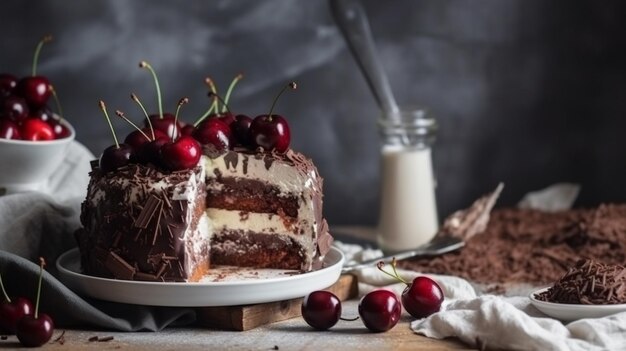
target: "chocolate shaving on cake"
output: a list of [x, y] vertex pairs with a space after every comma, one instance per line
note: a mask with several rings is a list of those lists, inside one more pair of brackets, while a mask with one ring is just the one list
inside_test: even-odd
[[136, 272], [136, 269], [130, 265], [121, 257], [114, 252], [109, 252], [109, 253], [105, 262], [105, 266], [110, 270], [115, 278], [128, 280], [132, 280]]
[[606, 264], [593, 260], [578, 260], [575, 267], [570, 268], [554, 285], [547, 290], [534, 296], [539, 300], [549, 302], [569, 304], [604, 305], [611, 304], [621, 304], [626, 303], [626, 267], [619, 265], [614, 265]]
[[151, 221], [158, 207], [162, 205], [162, 200], [157, 197], [153, 194], [151, 194], [146, 203], [139, 216], [133, 225], [139, 228], [145, 229]]

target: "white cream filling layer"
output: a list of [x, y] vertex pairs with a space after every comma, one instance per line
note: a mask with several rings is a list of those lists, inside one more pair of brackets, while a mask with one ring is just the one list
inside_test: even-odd
[[[284, 222], [278, 215], [263, 213], [248, 213], [240, 215], [241, 211], [220, 209], [214, 208], [210, 208], [205, 211], [211, 220], [212, 224], [212, 228], [215, 233], [225, 229], [230, 230], [235, 230], [250, 231], [264, 233], [274, 233], [291, 234], [292, 228], [286, 227]], [[295, 227], [299, 224], [295, 222]]]

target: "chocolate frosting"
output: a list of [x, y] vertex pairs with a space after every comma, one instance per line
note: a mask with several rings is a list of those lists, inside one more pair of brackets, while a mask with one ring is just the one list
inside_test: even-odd
[[[83, 203], [80, 218], [84, 228], [75, 233], [80, 249], [83, 270], [88, 274], [124, 279], [131, 279], [165, 281], [184, 281], [189, 277], [184, 267], [199, 259], [185, 252], [183, 238], [186, 230], [192, 225], [187, 214], [189, 204], [186, 199], [175, 199], [176, 186], [188, 187], [191, 175], [200, 175], [200, 168], [166, 174], [147, 166], [132, 164], [114, 172], [104, 173], [97, 169], [92, 171], [87, 197]], [[204, 189], [196, 189], [199, 193], [196, 205], [201, 205], [205, 202]], [[164, 182], [164, 188], [150, 187], [148, 183]], [[208, 248], [203, 252], [208, 258]]]

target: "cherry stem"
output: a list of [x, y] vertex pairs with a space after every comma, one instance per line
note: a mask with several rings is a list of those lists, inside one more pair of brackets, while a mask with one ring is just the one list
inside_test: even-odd
[[34, 54], [32, 72], [32, 76], [36, 76], [36, 71], [40, 52], [44, 44], [52, 40], [52, 36], [50, 35], [45, 35], [40, 41], [37, 46]]
[[156, 140], [155, 139], [154, 129], [152, 125], [151, 120], [145, 108], [137, 96], [133, 93], [131, 93], [131, 99], [137, 103], [140, 107], [142, 110], [144, 114], [148, 124], [151, 131], [152, 136], [152, 140]]
[[148, 69], [151, 73], [153, 77], [155, 84], [157, 93], [158, 105], [160, 119], [164, 118], [163, 117], [162, 99], [161, 94], [160, 87], [156, 73], [150, 64], [145, 61], [141, 61], [139, 64], [139, 67]]
[[[199, 117], [193, 125], [194, 125], [194, 127], [198, 126], [201, 122], [209, 116], [212, 112], [218, 108], [217, 103], [217, 99], [214, 99], [208, 110], [200, 117]], [[205, 79], [205, 84], [209, 85], [210, 92], [216, 94], [216, 87], [213, 81], [208, 77], [206, 78]]]
[[46, 263], [43, 257], [40, 257], [40, 271], [36, 301], [36, 305], [35, 309], [34, 318], [37, 319], [38, 317], [38, 310], [39, 306], [41, 289], [42, 281], [43, 269]]
[[123, 119], [137, 130], [149, 141], [151, 140], [147, 134], [141, 130], [138, 126], [125, 116], [125, 115], [122, 111], [118, 110], [115, 111], [115, 112], [117, 116]]
[[212, 113], [216, 107], [215, 103], [214, 105], [213, 103], [210, 108], [193, 124], [194, 126], [195, 127], [196, 127]]
[[[205, 83], [209, 86], [210, 90], [210, 92], [216, 95], [217, 95], [217, 89], [215, 83], [211, 79], [207, 77], [205, 80]], [[219, 106], [217, 98], [215, 98], [212, 103], [211, 108], [211, 109], [215, 109], [216, 113], [220, 112], [219, 111]]]
[[401, 277], [399, 275], [397, 272], [396, 267], [396, 261], [395, 256], [392, 260], [391, 265], [393, 270], [393, 274], [390, 273], [383, 269], [385, 262], [381, 261], [377, 262], [377, 267], [380, 271], [393, 278], [399, 281], [408, 285], [409, 283]]
[[359, 316], [355, 316], [357, 317], [349, 318], [340, 317], [340, 320], [347, 321], [355, 321], [359, 319]]
[[63, 119], [63, 112], [61, 106], [60, 101], [57, 94], [56, 90], [53, 85], [50, 85], [50, 89], [55, 102], [57, 108], [58, 114], [61, 120]]
[[283, 88], [275, 98], [271, 106], [268, 118], [271, 122], [272, 119], [272, 113], [277, 102], [281, 95], [289, 88], [293, 90], [294, 90], [297, 88], [297, 84], [295, 82], [291, 82], [284, 87]]
[[209, 92], [208, 95], [209, 97], [213, 97], [220, 101], [223, 105], [224, 108], [222, 112], [231, 112], [228, 106], [224, 100], [217, 94], [213, 92]]
[[223, 102], [224, 105], [222, 109], [222, 113], [226, 112], [230, 112], [230, 110], [227, 105], [230, 98], [230, 96], [235, 86], [243, 77], [244, 76], [240, 73], [234, 78], [229, 87]]
[[101, 100], [100, 99], [99, 105], [104, 114], [107, 121], [111, 130], [116, 146], [116, 148], [120, 149], [119, 148], [119, 144], [113, 127], [104, 102]]
[[11, 300], [6, 292], [6, 291], [3, 284], [2, 280], [2, 276], [0, 274], [0, 287], [5, 298], [6, 302], [11, 303]]
[[[183, 105], [188, 103], [189, 101], [190, 100], [186, 97], [182, 98], [181, 98], [178, 103], [175, 115], [174, 125], [176, 127], [180, 109]], [[176, 133], [172, 133], [172, 142], [176, 141], [175, 140]]]

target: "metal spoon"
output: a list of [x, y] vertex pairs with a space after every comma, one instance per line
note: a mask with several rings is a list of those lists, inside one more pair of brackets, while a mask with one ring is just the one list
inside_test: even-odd
[[387, 263], [391, 262], [393, 259], [400, 260], [422, 256], [437, 256], [460, 249], [466, 244], [459, 238], [448, 236], [441, 236], [435, 238], [428, 243], [416, 249], [405, 251], [382, 257], [366, 261], [356, 264], [345, 266], [342, 269], [342, 274], [348, 273], [358, 269], [373, 267], [380, 261]]
[[330, 0], [330, 5], [332, 13], [348, 44], [372, 91], [377, 102], [386, 116], [396, 116], [399, 109], [394, 97], [387, 77], [379, 61], [366, 14], [360, 2], [353, 0]]

